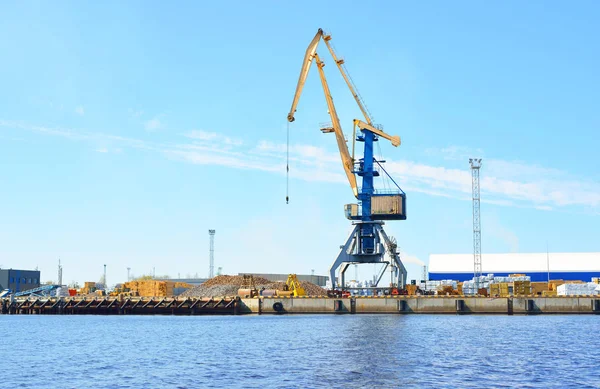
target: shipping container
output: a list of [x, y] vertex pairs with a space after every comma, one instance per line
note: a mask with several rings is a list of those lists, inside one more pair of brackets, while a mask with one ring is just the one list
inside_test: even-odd
[[371, 211], [372, 215], [399, 215], [403, 214], [402, 201], [402, 196], [398, 195], [375, 195], [371, 197]]

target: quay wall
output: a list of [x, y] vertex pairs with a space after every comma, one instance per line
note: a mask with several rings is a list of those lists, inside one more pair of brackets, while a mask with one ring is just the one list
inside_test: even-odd
[[241, 299], [239, 313], [270, 314], [334, 313], [341, 314], [370, 314], [374, 313], [401, 314], [547, 314], [600, 314], [600, 296], [571, 296], [549, 297], [530, 296], [516, 297], [446, 296], [388, 296], [384, 297], [362, 297], [340, 298], [314, 297], [261, 297], [249, 299]]

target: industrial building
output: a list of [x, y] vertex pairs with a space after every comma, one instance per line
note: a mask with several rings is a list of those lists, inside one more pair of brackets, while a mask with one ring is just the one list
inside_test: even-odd
[[[325, 287], [329, 278], [328, 276], [316, 275], [302, 275], [298, 274], [296, 278], [300, 281], [308, 281], [321, 287]], [[265, 278], [272, 281], [287, 281], [289, 274], [280, 274], [258, 273], [238, 273], [239, 276], [246, 275], [251, 275], [255, 277], [260, 277]]]
[[[600, 253], [506, 253], [504, 254], [483, 254], [481, 258], [482, 274], [493, 274], [497, 276], [506, 276], [510, 274], [525, 274], [531, 277], [531, 281], [566, 280], [577, 280], [590, 281], [592, 277], [600, 277]], [[432, 254], [429, 258], [429, 280], [445, 280], [450, 279], [460, 281], [471, 280], [474, 275], [474, 255], [470, 254]]]
[[40, 287], [40, 271], [34, 270], [3, 269], [0, 269], [0, 290], [9, 289], [13, 292], [20, 292]]

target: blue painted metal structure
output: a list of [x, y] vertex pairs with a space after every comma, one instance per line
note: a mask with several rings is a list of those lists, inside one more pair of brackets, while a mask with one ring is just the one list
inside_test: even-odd
[[[336, 288], [336, 271], [340, 268], [340, 277], [339, 284], [343, 287], [345, 283], [345, 272], [350, 264], [379, 263], [385, 264], [377, 280], [378, 284], [387, 268], [390, 267], [391, 275], [390, 283], [402, 288], [406, 285], [407, 272], [401, 261], [394, 242], [388, 237], [383, 228], [384, 220], [406, 220], [406, 195], [384, 169], [382, 165], [383, 161], [378, 161], [374, 158], [373, 145], [378, 139], [377, 135], [366, 129], [361, 129], [361, 133], [357, 136], [356, 141], [364, 143], [363, 156], [356, 165], [354, 173], [362, 178], [362, 186], [359, 191], [358, 196], [360, 211], [356, 215], [348, 214], [348, 204], [346, 207], [348, 219], [354, 220], [355, 227], [330, 269], [330, 275], [332, 282], [332, 287]], [[374, 178], [381, 175], [375, 167], [376, 163], [396, 186], [398, 190], [389, 190], [385, 193], [377, 193], [374, 184]], [[374, 202], [377, 196], [385, 196], [397, 201], [401, 205], [400, 209], [381, 214], [378, 209], [374, 212]]]
[[[350, 264], [367, 263], [384, 263], [385, 265], [377, 282], [378, 283], [387, 267], [391, 267], [391, 284], [403, 288], [406, 282], [406, 270], [400, 260], [395, 240], [388, 238], [383, 229], [384, 220], [406, 220], [405, 193], [396, 185], [397, 189], [389, 193], [378, 193], [375, 189], [373, 180], [380, 172], [374, 167], [375, 162], [387, 174], [381, 165], [382, 161], [374, 160], [373, 145], [379, 136], [390, 141], [395, 146], [400, 146], [400, 138], [386, 133], [373, 124], [365, 105], [348, 75], [344, 70], [344, 60], [338, 58], [330, 44], [331, 37], [320, 28], [306, 50], [293, 101], [287, 117], [288, 122], [293, 122], [296, 109], [312, 63], [316, 61], [332, 124], [321, 128], [323, 133], [334, 133], [337, 141], [343, 166], [354, 194], [360, 203], [345, 205], [346, 218], [354, 221], [354, 228], [330, 270], [332, 288], [336, 287], [336, 270], [340, 268], [341, 286], [345, 286], [344, 279], [345, 271]], [[317, 53], [317, 47], [322, 38], [365, 118], [366, 123], [354, 118], [354, 125], [362, 132], [353, 140], [364, 143], [363, 157], [356, 163], [354, 155], [350, 155], [323, 69], [324, 65]], [[357, 188], [356, 175], [362, 177], [362, 188]], [[290, 199], [286, 194], [286, 203]]]

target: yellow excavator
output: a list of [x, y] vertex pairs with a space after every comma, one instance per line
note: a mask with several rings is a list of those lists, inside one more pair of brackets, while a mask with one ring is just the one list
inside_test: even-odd
[[297, 278], [296, 274], [289, 274], [286, 283], [288, 291], [289, 291], [293, 292], [293, 296], [297, 297], [298, 296], [302, 296], [306, 295], [306, 293], [304, 289], [301, 285]]
[[256, 288], [254, 279], [252, 275], [243, 275], [243, 281], [238, 292], [238, 296], [245, 298], [252, 298], [256, 296], [273, 296], [292, 297], [305, 296], [306, 292], [297, 278], [297, 274], [289, 274], [285, 286], [285, 290], [265, 289], [264, 288], [260, 291]]

